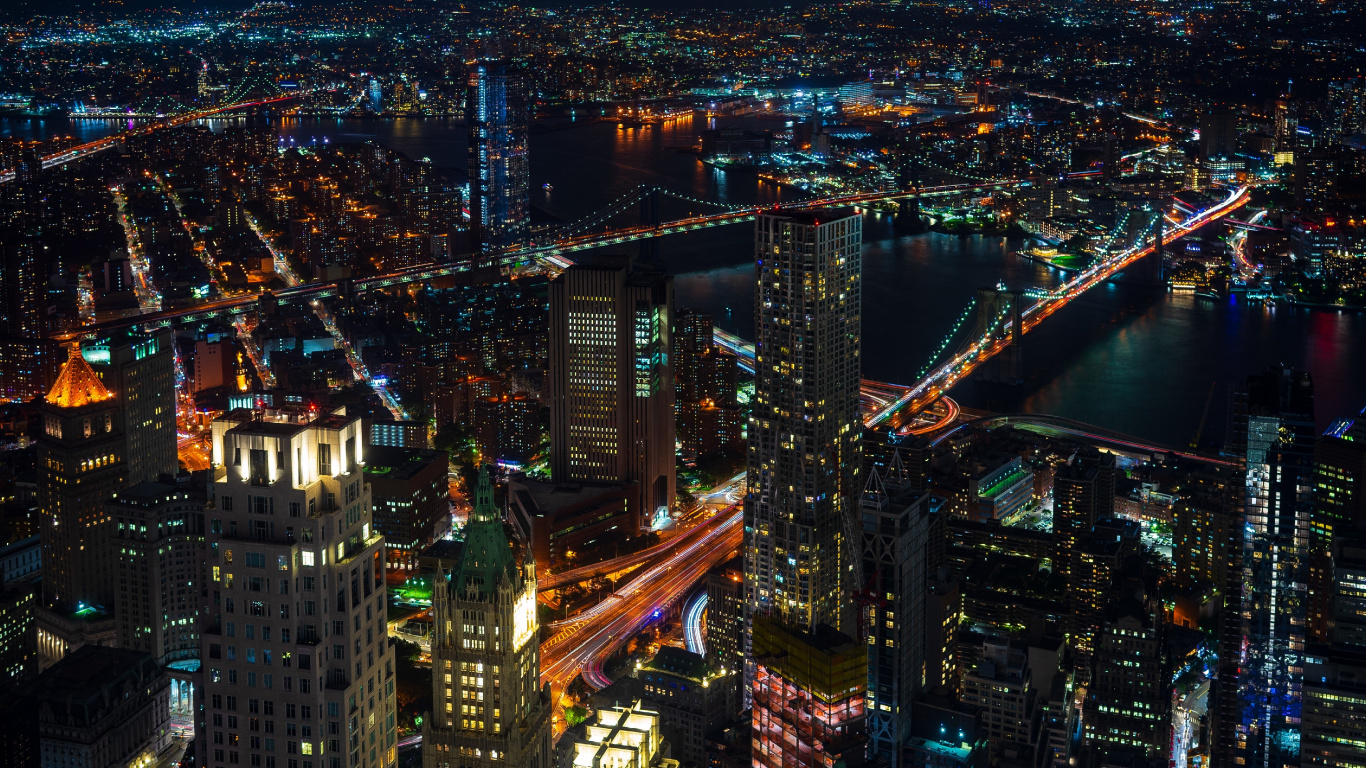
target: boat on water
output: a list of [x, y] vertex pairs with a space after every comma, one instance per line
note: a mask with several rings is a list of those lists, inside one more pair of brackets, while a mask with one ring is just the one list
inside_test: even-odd
[[553, 186], [548, 182], [547, 182], [542, 185], [543, 189], [547, 191], [552, 191], [553, 190]]

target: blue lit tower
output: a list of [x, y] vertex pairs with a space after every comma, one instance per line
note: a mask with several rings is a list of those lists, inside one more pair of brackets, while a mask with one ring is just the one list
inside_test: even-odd
[[472, 64], [469, 77], [466, 110], [469, 129], [469, 160], [471, 229], [476, 253], [485, 256], [512, 249], [524, 244], [528, 236], [529, 212], [529, 180], [526, 97], [521, 80], [506, 61], [477, 61]]
[[1298, 767], [1307, 605], [1308, 560], [1315, 433], [1312, 381], [1309, 374], [1277, 366], [1252, 376], [1235, 395], [1229, 448], [1245, 462], [1246, 478], [1243, 536], [1243, 642], [1239, 686], [1241, 713], [1239, 728], [1243, 765], [1270, 768]]

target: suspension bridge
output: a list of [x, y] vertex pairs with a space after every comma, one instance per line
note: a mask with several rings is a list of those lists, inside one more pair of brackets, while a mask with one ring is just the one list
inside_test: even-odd
[[[227, 112], [261, 107], [303, 97], [316, 92], [336, 89], [336, 84], [286, 93], [275, 88], [273, 93], [259, 93], [252, 89], [247, 90], [250, 95], [243, 99], [230, 101], [215, 107], [183, 112], [168, 117], [163, 114], [152, 114], [146, 116], [158, 118], [156, 122], [69, 148], [42, 158], [42, 168], [51, 168], [96, 154], [114, 147], [130, 137], [146, 135], [163, 129], [181, 126], [202, 119]], [[15, 177], [14, 169], [0, 170], [0, 184], [11, 182]], [[139, 114], [117, 113], [107, 117], [139, 117]], [[155, 103], [167, 106], [162, 101]]]
[[[665, 236], [753, 221], [762, 212], [775, 209], [802, 210], [981, 195], [1029, 185], [1027, 180], [993, 179], [965, 183], [836, 195], [768, 206], [734, 205], [705, 200], [659, 187], [642, 185], [587, 216], [528, 246], [483, 257], [417, 264], [368, 278], [303, 284], [269, 294], [235, 297], [193, 306], [116, 319], [83, 328], [71, 336], [103, 332], [136, 325], [168, 325], [231, 317], [254, 311], [266, 297], [282, 302], [316, 302], [322, 299], [425, 282], [482, 267], [521, 268], [535, 266], [554, 274], [573, 265], [571, 253], [650, 240]], [[1045, 319], [1094, 286], [1108, 280], [1168, 243], [1211, 221], [1224, 217], [1246, 204], [1250, 188], [1240, 187], [1219, 203], [1200, 210], [1178, 207], [1170, 218], [1173, 225], [1120, 250], [1113, 243], [1127, 227], [1127, 219], [1115, 228], [1098, 260], [1051, 291], [1007, 291], [1003, 287], [982, 290], [958, 318], [913, 385], [863, 381], [863, 403], [868, 427], [884, 426], [903, 434], [920, 434], [938, 427], [957, 414], [957, 406], [943, 395], [959, 380], [990, 363], [993, 379], [1016, 384], [1021, 375], [1020, 339]], [[665, 221], [659, 216], [661, 198], [718, 210]], [[718, 333], [716, 342], [735, 352], [752, 370], [753, 350], [741, 340]], [[614, 227], [611, 221], [638, 206], [640, 223]], [[217, 111], [247, 107], [252, 104], [233, 104], [176, 118], [183, 123]], [[972, 328], [947, 361], [942, 359], [972, 319]], [[260, 103], [294, 97], [283, 96]]]

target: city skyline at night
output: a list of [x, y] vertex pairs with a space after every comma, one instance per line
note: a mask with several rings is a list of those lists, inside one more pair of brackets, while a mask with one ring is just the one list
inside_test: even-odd
[[1361, 601], [1366, 592], [1366, 202], [1366, 79], [1360, 4], [961, 1], [710, 5], [675, 0], [611, 5], [188, 1], [162, 5], [13, 3], [0, 10], [0, 681], [9, 764], [155, 768], [480, 768], [614, 765], [618, 768], [1294, 768], [1365, 763]]

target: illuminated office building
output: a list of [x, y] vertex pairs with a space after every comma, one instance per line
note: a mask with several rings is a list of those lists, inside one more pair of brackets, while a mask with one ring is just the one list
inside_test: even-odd
[[526, 94], [522, 81], [507, 62], [481, 61], [473, 64], [469, 73], [466, 111], [469, 134], [468, 165], [470, 180], [469, 217], [478, 255], [489, 255], [525, 245], [529, 231], [529, 179]]
[[388, 641], [384, 541], [371, 522], [371, 489], [364, 477], [362, 420], [341, 411], [308, 419], [307, 415], [238, 409], [212, 422], [212, 480], [205, 512], [208, 570], [201, 626], [202, 685], [197, 695], [196, 763], [210, 767], [273, 765], [283, 768], [387, 768], [397, 763], [395, 651]]
[[854, 632], [847, 572], [861, 542], [849, 542], [861, 489], [862, 423], [859, 412], [861, 357], [861, 216], [847, 209], [765, 213], [756, 219], [756, 297], [755, 392], [748, 429], [748, 492], [745, 500], [746, 606], [749, 616], [765, 615], [808, 632], [820, 624]]
[[674, 380], [672, 364], [673, 278], [634, 266], [629, 256], [603, 256], [571, 266], [550, 284], [550, 362], [548, 388], [550, 396], [551, 473], [556, 483], [578, 483], [628, 486], [629, 505], [641, 528], [667, 519], [676, 491]]
[[529, 548], [511, 543], [495, 503], [488, 467], [481, 471], [463, 545], [449, 572], [439, 574], [433, 589], [434, 626], [431, 645], [434, 712], [423, 725], [423, 765], [429, 768], [462, 768], [466, 766], [523, 766], [527, 768], [552, 768], [550, 688], [540, 686], [536, 569]]

